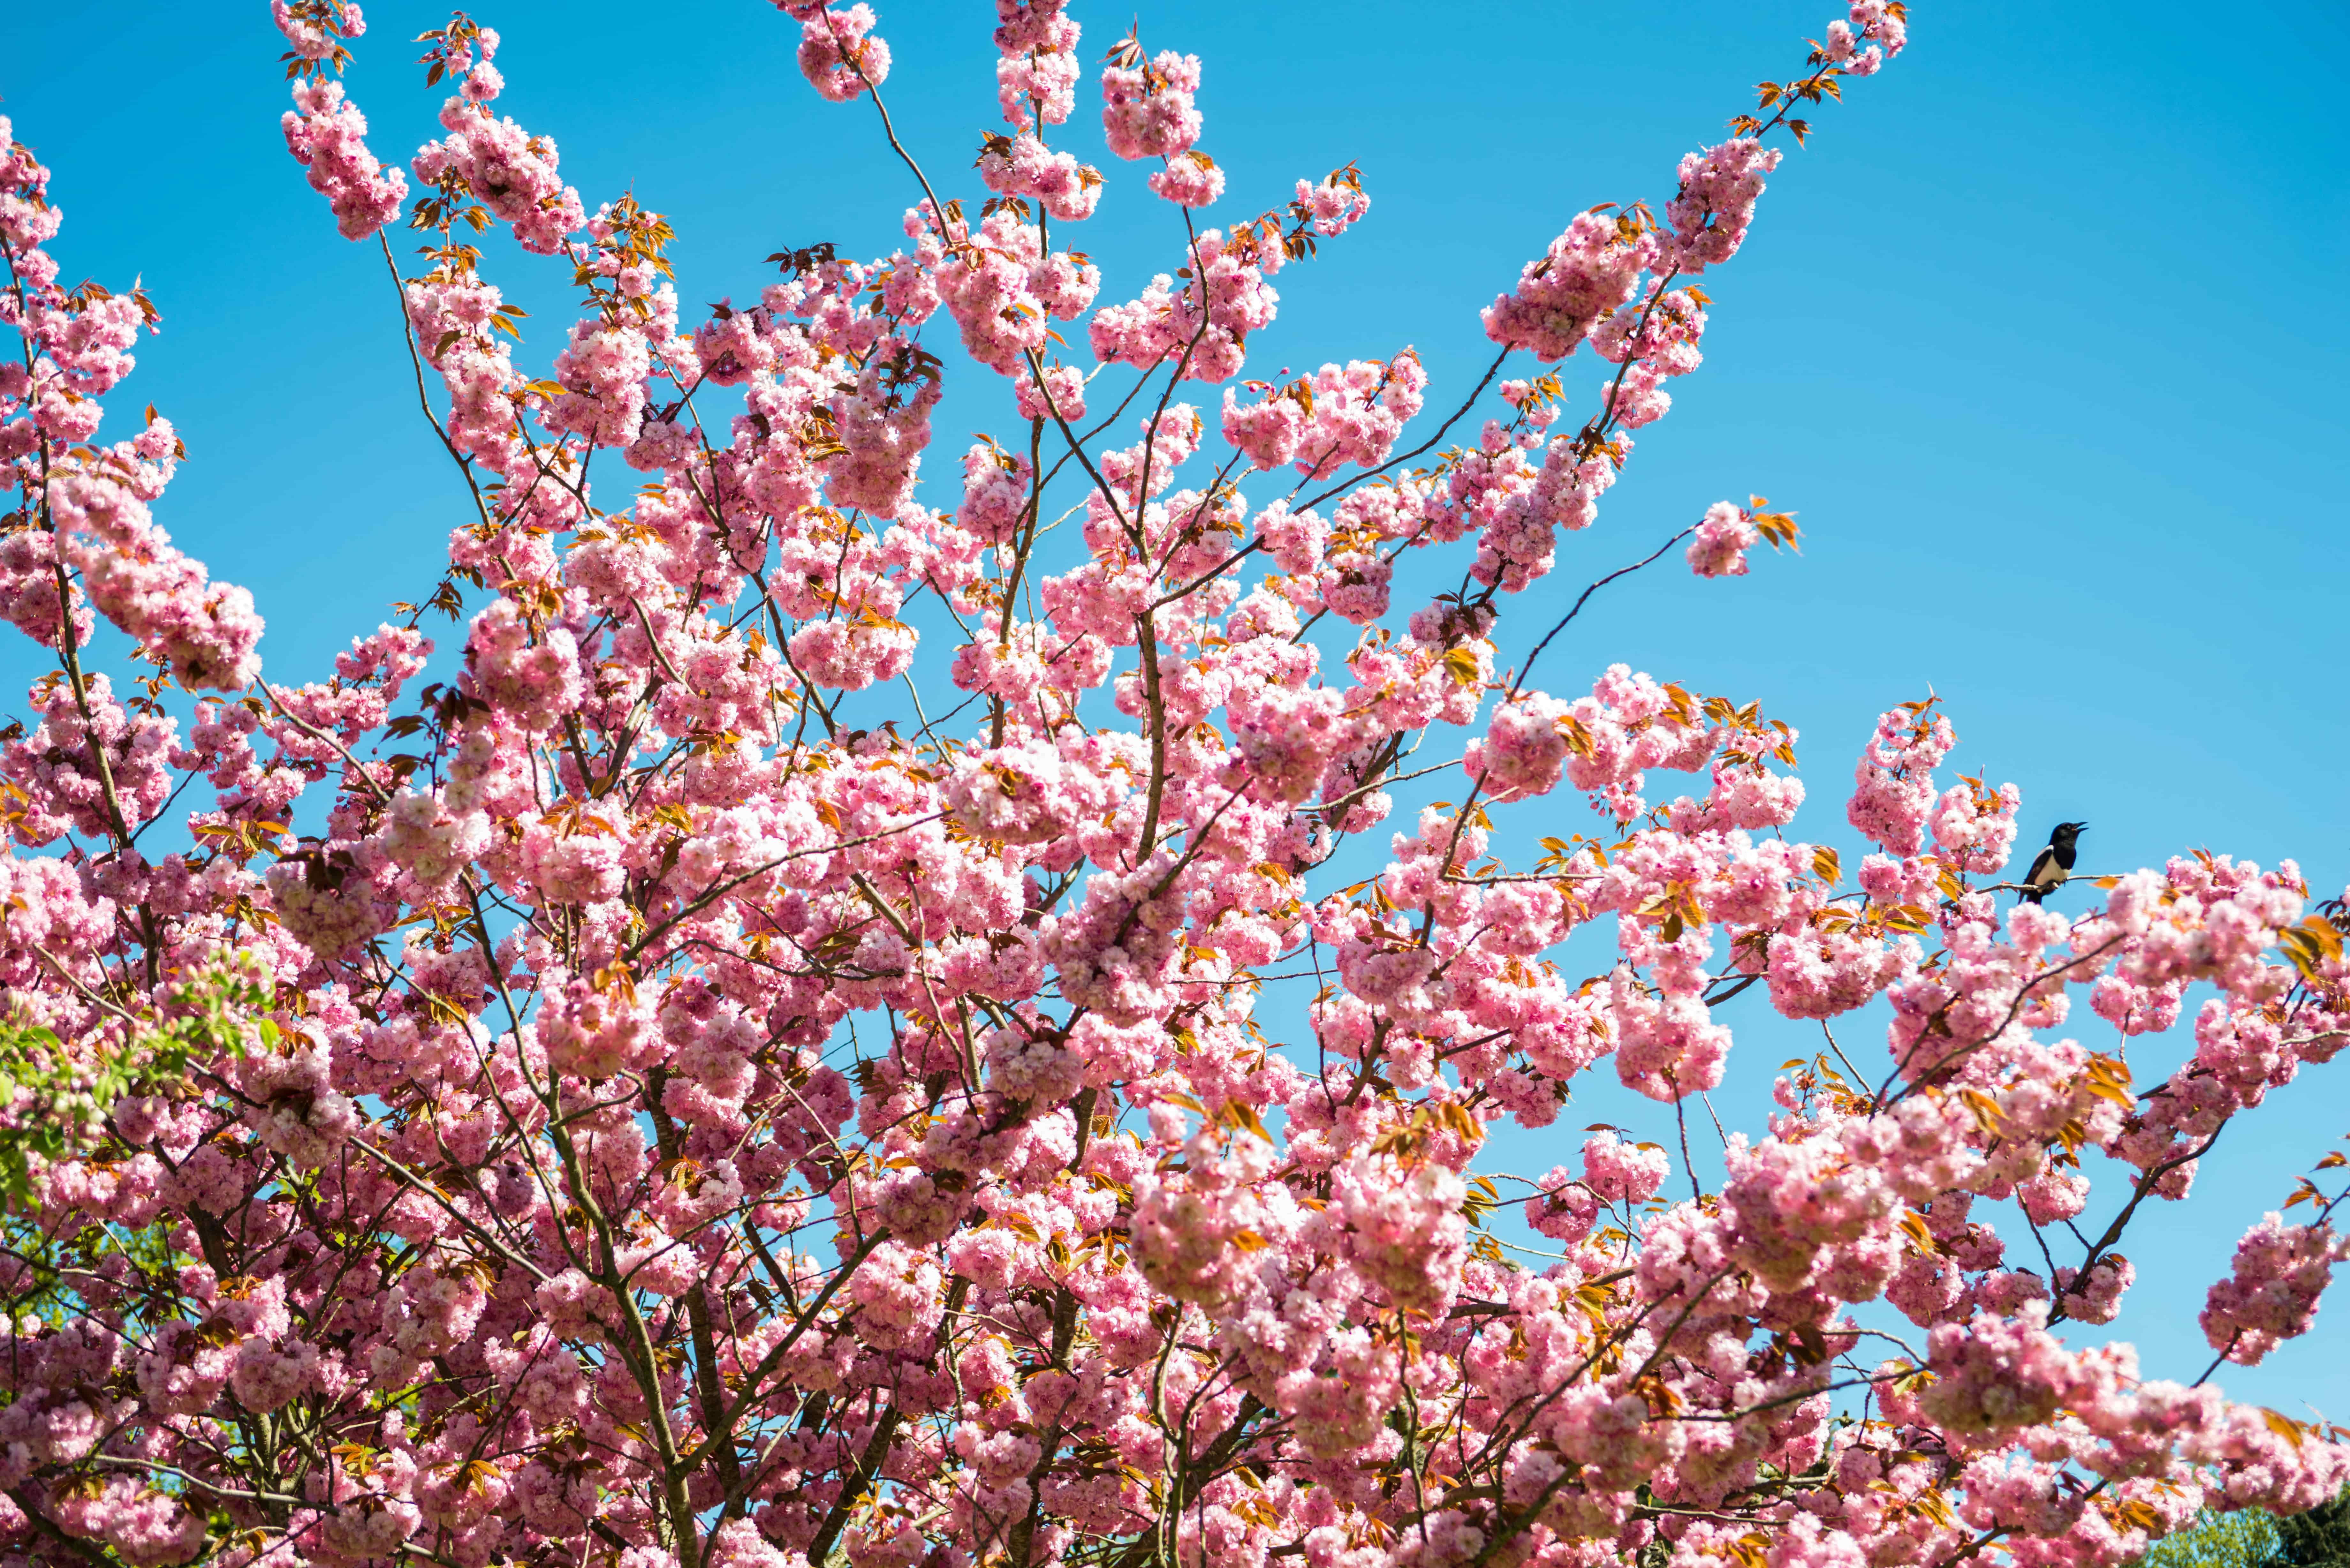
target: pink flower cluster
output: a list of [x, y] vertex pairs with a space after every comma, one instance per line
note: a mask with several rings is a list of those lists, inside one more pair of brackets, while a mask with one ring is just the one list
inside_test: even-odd
[[1230, 379], [1243, 367], [1247, 337], [1272, 325], [1280, 296], [1265, 280], [1284, 264], [1280, 249], [1264, 249], [1213, 228], [1201, 231], [1191, 246], [1183, 284], [1159, 274], [1137, 300], [1097, 309], [1087, 327], [1091, 347], [1097, 359], [1148, 369], [1170, 361], [1180, 368], [1180, 378], [1213, 384]]
[[1223, 171], [1209, 155], [1195, 149], [1179, 154], [1170, 160], [1166, 168], [1148, 177], [1149, 189], [1162, 198], [1184, 208], [1198, 209], [1212, 205], [1223, 193], [1227, 179]]
[[1657, 259], [1655, 240], [1644, 232], [1627, 236], [1617, 220], [1596, 211], [1578, 214], [1542, 257], [1524, 265], [1517, 289], [1501, 296], [1482, 315], [1488, 337], [1505, 348], [1527, 349], [1545, 362], [1563, 358], [1593, 333], [1601, 321], [1632, 296], [1639, 275]]
[[2237, 1365], [2255, 1366], [2283, 1342], [2307, 1334], [2314, 1325], [2319, 1297], [2330, 1281], [2333, 1264], [2350, 1254], [2350, 1246], [2326, 1222], [2288, 1228], [2279, 1214], [2270, 1212], [2239, 1241], [2230, 1276], [2212, 1284], [2199, 1322], [2210, 1343]]
[[421, 148], [410, 165], [421, 182], [432, 186], [449, 185], [478, 200], [495, 218], [510, 225], [517, 244], [536, 254], [554, 254], [587, 221], [577, 191], [560, 181], [558, 151], [551, 139], [529, 134], [510, 118], [496, 118], [469, 93], [448, 99], [439, 118], [445, 136]]
[[827, 8], [825, 0], [776, 0], [777, 6], [802, 23], [802, 38], [797, 56], [800, 69], [820, 96], [833, 102], [847, 102], [881, 85], [889, 74], [892, 57], [887, 42], [872, 33], [878, 20], [870, 6], [861, 2], [839, 9]]
[[1104, 131], [1111, 151], [1122, 160], [1175, 159], [1191, 150], [1201, 134], [1202, 120], [1192, 96], [1200, 89], [1201, 71], [1199, 57], [1162, 51], [1154, 57], [1136, 59], [1131, 66], [1108, 65], [1101, 75]]
[[1367, 213], [1371, 198], [1354, 182], [1343, 182], [1334, 175], [1315, 184], [1301, 179], [1296, 183], [1295, 202], [1307, 212], [1315, 233], [1328, 238], [1343, 233]]
[[1593, 335], [1594, 348], [1601, 358], [1622, 368], [1604, 384], [1602, 419], [1629, 429], [1638, 429], [1669, 411], [1671, 399], [1662, 389], [1664, 379], [1693, 372], [1703, 360], [1698, 348], [1706, 319], [1698, 296], [1689, 289], [1666, 290], [1662, 280], [1652, 282], [1640, 305], [1619, 307]]
[[996, 0], [999, 21], [993, 38], [1002, 57], [996, 66], [999, 99], [1005, 119], [1016, 128], [1041, 130], [1043, 124], [1064, 124], [1074, 110], [1076, 88], [1083, 68], [1076, 52], [1082, 33], [1078, 22], [1066, 14], [1066, 0]]
[[264, 626], [248, 591], [235, 586], [212, 583], [203, 566], [172, 545], [167, 534], [153, 524], [147, 502], [160, 495], [170, 472], [162, 462], [173, 441], [168, 427], [151, 427], [147, 434], [108, 453], [108, 462], [54, 470], [43, 499], [55, 524], [55, 560], [79, 574], [89, 606], [137, 641], [187, 686], [236, 691], [258, 675], [257, 647]]
[[1726, 500], [1711, 505], [1696, 528], [1686, 556], [1693, 572], [1700, 576], [1735, 576], [1748, 574], [1746, 553], [1759, 542], [1761, 536], [1747, 511]]
[[1881, 714], [1874, 739], [1864, 751], [1856, 770], [1856, 789], [1847, 808], [1848, 822], [1872, 841], [1896, 855], [1915, 856], [1922, 846], [1928, 820], [1935, 805], [1932, 773], [1955, 742], [1955, 734], [1947, 718], [1932, 710], [1931, 704], [1910, 704]]
[[977, 164], [983, 180], [990, 189], [1001, 194], [1039, 201], [1053, 218], [1076, 222], [1093, 215], [1104, 184], [1098, 170], [1079, 163], [1072, 153], [1050, 151], [1035, 134], [1023, 130], [1000, 147], [992, 141]]
[[[2137, 1283], [2122, 1232], [2178, 1200], [2230, 1121], [2350, 1044], [2350, 920], [2298, 872], [2205, 854], [2010, 903], [2019, 787], [1937, 774], [1958, 737], [1933, 700], [1885, 713], [1855, 771], [1858, 863], [1802, 836], [1796, 730], [1750, 701], [1577, 656], [1579, 599], [1528, 624], [1522, 608], [1700, 358], [1707, 299], [1677, 278], [1734, 259], [1778, 156], [1770, 123], [1685, 160], [1670, 202], [1586, 212], [1484, 317], [1496, 343], [1556, 360], [1588, 337], [1611, 374], [1576, 425], [1558, 374], [1492, 375], [1441, 428], [1418, 429], [1429, 377], [1414, 350], [1242, 379], [1279, 305], [1270, 280], [1368, 208], [1352, 165], [1264, 216], [1195, 233], [1171, 275], [1099, 306], [1103, 271], [1055, 238], [1105, 187], [1044, 136], [1073, 113], [1080, 30], [1059, 0], [998, 0], [989, 67], [1005, 120], [970, 174], [908, 151], [905, 236], [888, 255], [783, 250], [766, 286], [682, 320], [668, 222], [627, 195], [583, 204], [546, 140], [499, 116], [501, 39], [462, 15], [425, 37], [443, 135], [422, 149], [402, 317], [463, 504], [434, 586], [305, 683], [257, 681], [259, 618], [156, 526], [181, 448], [164, 419], [98, 441], [151, 303], [58, 280], [47, 172], [13, 141], [0, 161], [0, 317], [24, 346], [0, 370], [0, 610], [38, 659], [26, 728], [0, 742], [0, 975], [15, 1031], [1, 1099], [0, 1556], [256, 1568], [608, 1561], [619, 1568], [1167, 1562], [1375, 1568], [1953, 1565], [1994, 1542], [2028, 1568], [2126, 1568], [2205, 1507], [2306, 1510], [2350, 1479], [2341, 1435], [2152, 1375], [2099, 1334]], [[2248, 1366], [2308, 1334], [2342, 1243], [2337, 1158], [2246, 1235], [2202, 1313], [2212, 1349]], [[360, 19], [337, 0], [281, 0], [310, 175], [355, 234], [399, 206], [335, 83]], [[1109, 144], [1185, 208], [1245, 192], [1198, 151], [1200, 63], [1124, 40], [1102, 76]], [[786, 0], [805, 72], [834, 101], [888, 90], [869, 9]], [[1639, 1096], [1537, 1179], [1500, 1169], [1505, 1129], [1555, 1127], [1595, 1071]], [[1759, 502], [1714, 505], [1690, 530], [1690, 566], [1728, 578], [1793, 525]], [[1834, 1031], [1742, 1106], [1733, 1033], [1762, 1008]], [[1905, 42], [1900, 8], [1862, 0], [1812, 58], [1815, 84], [1867, 73]], [[517, 322], [537, 256], [579, 305], [525, 344]], [[921, 484], [950, 379], [983, 431]], [[2143, 1089], [2125, 1047], [2183, 1024], [2192, 1054]], [[441, 609], [466, 629], [438, 663], [420, 625]], [[1232, 384], [1217, 411], [1176, 400], [1184, 379]], [[2076, 992], [2122, 1044], [2077, 1039]]]
[[310, 186], [329, 201], [340, 233], [348, 239], [365, 239], [398, 217], [408, 192], [405, 179], [398, 169], [386, 170], [366, 146], [367, 122], [362, 113], [346, 99], [342, 84], [336, 79], [297, 80], [293, 87], [295, 108], [285, 112], [282, 124], [289, 152], [307, 169]]
[[1907, 45], [1906, 8], [1893, 0], [1854, 0], [1846, 18], [1832, 20], [1827, 26], [1825, 53], [1827, 60], [1846, 75], [1859, 77], [1874, 75], [1886, 60], [1898, 55]]
[[1054, 320], [1070, 321], [1092, 305], [1100, 286], [1099, 269], [1073, 252], [1048, 252], [1038, 226], [1022, 223], [1006, 210], [989, 216], [971, 243], [949, 255], [937, 270], [940, 296], [962, 334], [963, 347], [972, 358], [1005, 376], [1027, 377], [1026, 357], [1045, 350]]
[[1388, 362], [1353, 361], [1343, 367], [1333, 364], [1275, 392], [1253, 383], [1250, 389], [1266, 392], [1262, 400], [1243, 407], [1232, 389], [1225, 391], [1222, 421], [1224, 438], [1263, 471], [1293, 462], [1310, 478], [1324, 477], [1350, 463], [1374, 469], [1387, 461], [1406, 422], [1419, 412], [1428, 379], [1416, 353], [1408, 348]]
[[1684, 158], [1679, 169], [1679, 190], [1666, 208], [1666, 219], [1674, 227], [1666, 257], [1667, 265], [1679, 275], [1692, 276], [1735, 255], [1751, 227], [1758, 201], [1765, 186], [1763, 176], [1776, 170], [1783, 155], [1779, 149], [1766, 149], [1752, 138], [1740, 138]]
[[[367, 121], [357, 107], [347, 101], [341, 83], [328, 76], [298, 74], [292, 86], [295, 107], [282, 117], [282, 127], [290, 152], [307, 168], [311, 188], [328, 198], [341, 234], [348, 239], [368, 238], [398, 216], [408, 189], [399, 170], [385, 170], [366, 145]], [[338, 58], [342, 40], [362, 36], [366, 28], [360, 7], [345, 0], [315, 0], [311, 5], [289, 5], [286, 0], [270, 0], [273, 20], [292, 47], [289, 57], [313, 67]]]

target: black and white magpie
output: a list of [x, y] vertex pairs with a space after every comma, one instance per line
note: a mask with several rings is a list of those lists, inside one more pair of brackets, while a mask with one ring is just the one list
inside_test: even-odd
[[2076, 842], [2078, 835], [2089, 825], [2085, 822], [2059, 824], [2053, 832], [2049, 844], [2038, 853], [2023, 880], [2022, 899], [2037, 905], [2049, 893], [2066, 881], [2076, 860]]

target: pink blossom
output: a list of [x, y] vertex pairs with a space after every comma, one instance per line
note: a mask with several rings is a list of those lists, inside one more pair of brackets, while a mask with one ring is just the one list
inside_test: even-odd
[[1875, 738], [1864, 751], [1856, 770], [1856, 786], [1847, 808], [1847, 819], [1872, 840], [1897, 854], [1914, 855], [1922, 845], [1927, 819], [1934, 800], [1931, 771], [1955, 742], [1956, 736], [1946, 718], [1930, 711], [1930, 704], [1911, 704], [1882, 714]]
[[[307, 678], [258, 682], [259, 617], [162, 533], [182, 440], [160, 411], [114, 431], [154, 300], [63, 278], [48, 174], [0, 123], [1, 364], [0, 617], [28, 637], [30, 709], [0, 748], [0, 973], [13, 1033], [0, 1102], [0, 1169], [21, 1220], [0, 1267], [22, 1303], [65, 1280], [72, 1310], [0, 1322], [0, 1548], [243, 1568], [607, 1560], [621, 1568], [1091, 1561], [1141, 1542], [1181, 1563], [1410, 1568], [1476, 1563], [1861, 1568], [1953, 1562], [1991, 1539], [2025, 1568], [2123, 1568], [2210, 1504], [2305, 1510], [2350, 1480], [2350, 1444], [2141, 1367], [2105, 1334], [2136, 1279], [2120, 1231], [2186, 1199], [2215, 1136], [2350, 1043], [2340, 911], [2299, 870], [2206, 852], [2074, 887], [2063, 911], [2003, 895], [2022, 791], [1936, 774], [1957, 742], [1938, 699], [1880, 718], [1846, 810], [1865, 846], [1813, 842], [1793, 727], [1764, 701], [1610, 662], [1573, 609], [1521, 597], [1573, 556], [1678, 379], [1701, 369], [1709, 302], [1679, 275], [1732, 262], [1778, 155], [1776, 125], [1690, 156], [1669, 202], [1587, 210], [1484, 318], [1503, 354], [1595, 347], [1605, 384], [1495, 371], [1424, 426], [1427, 369], [1399, 340], [1295, 370], [1265, 360], [1279, 274], [1368, 210], [1351, 164], [1262, 215], [1183, 234], [1162, 275], [1118, 286], [1066, 238], [1107, 182], [1044, 138], [1072, 113], [1081, 33], [1061, 0], [1000, 0], [972, 79], [1005, 113], [962, 193], [908, 104], [872, 116], [931, 182], [881, 254], [798, 238], [755, 293], [686, 275], [704, 261], [632, 195], [585, 208], [546, 138], [494, 112], [521, 50], [461, 14], [421, 40], [445, 99], [397, 287], [459, 504], [419, 595]], [[2250, 1365], [2307, 1332], [2335, 1259], [2338, 1166], [2316, 1163], [2304, 1225], [2255, 1224], [2204, 1305], [2211, 1348]], [[347, 233], [400, 206], [336, 85], [362, 18], [340, 0], [282, 0], [300, 151]], [[1113, 174], [1191, 209], [1227, 195], [1199, 142], [1200, 63], [1125, 39], [1102, 78]], [[836, 100], [888, 89], [869, 10], [785, 0], [811, 81]], [[1860, 0], [1795, 81], [1865, 77], [1905, 44], [1900, 10]], [[1709, 511], [1687, 558], [1717, 576], [1789, 532], [1759, 501]], [[1748, 1096], [1727, 1059], [1757, 987], [1806, 1040]], [[1567, 1132], [1585, 1076], [1612, 1055], [1628, 1125]], [[516, 309], [534, 255], [582, 303], [554, 330]], [[1582, 1150], [1519, 1164], [1512, 1127]], [[424, 635], [440, 613], [466, 621], [461, 658]], [[950, 385], [968, 438], [933, 452]], [[1215, 410], [1176, 400], [1182, 379], [1229, 388]]]
[[1154, 57], [1139, 60], [1131, 67], [1106, 67], [1102, 74], [1104, 130], [1112, 152], [1122, 159], [1174, 158], [1189, 151], [1199, 137], [1202, 121], [1193, 99], [1201, 80], [1199, 57], [1162, 51]]
[[1193, 149], [1170, 158], [1166, 168], [1149, 176], [1149, 184], [1153, 192], [1178, 205], [1194, 209], [1211, 206], [1224, 193], [1225, 172], [1205, 154]]
[[1698, 525], [1686, 555], [1693, 571], [1700, 576], [1743, 576], [1749, 571], [1745, 555], [1762, 537], [1747, 512], [1726, 501], [1712, 504]]
[[796, 15], [803, 11], [803, 37], [797, 53], [800, 69], [821, 96], [834, 102], [848, 101], [886, 80], [892, 60], [888, 44], [872, 31], [877, 20], [870, 6], [861, 3], [832, 10], [822, 6], [789, 7]]
[[2333, 1264], [2350, 1251], [2327, 1223], [2288, 1228], [2279, 1214], [2270, 1213], [2242, 1237], [2237, 1247], [2230, 1277], [2213, 1284], [2199, 1321], [2209, 1342], [2232, 1363], [2257, 1366], [2281, 1342], [2306, 1334], [2314, 1324], [2319, 1296], [2330, 1280]]
[[1690, 276], [1731, 259], [1743, 242], [1764, 183], [1762, 176], [1776, 169], [1783, 153], [1777, 149], [1763, 150], [1754, 140], [1740, 138], [1684, 158], [1679, 171], [1679, 189], [1665, 211], [1674, 231], [1668, 254], [1670, 267]]
[[367, 121], [359, 110], [347, 100], [341, 82], [331, 79], [296, 80], [293, 88], [294, 108], [283, 115], [282, 127], [290, 153], [307, 169], [310, 187], [328, 199], [343, 237], [355, 240], [369, 237], [398, 216], [407, 196], [406, 180], [397, 169], [386, 170], [366, 146]]
[[1630, 296], [1639, 274], [1655, 260], [1655, 241], [1645, 234], [1627, 239], [1621, 235], [1614, 220], [1595, 213], [1578, 214], [1544, 256], [1524, 265], [1517, 290], [1501, 296], [1482, 314], [1488, 337], [1506, 348], [1525, 348], [1545, 361], [1561, 359], [1589, 336], [1601, 320]]

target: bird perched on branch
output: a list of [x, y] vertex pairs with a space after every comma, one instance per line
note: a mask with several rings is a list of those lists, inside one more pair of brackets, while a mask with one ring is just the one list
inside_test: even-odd
[[2059, 823], [2053, 833], [2049, 844], [2036, 855], [2023, 881], [2022, 899], [2038, 905], [2046, 895], [2066, 881], [2075, 863], [2077, 836], [2088, 826], [2085, 822], [2071, 823]]

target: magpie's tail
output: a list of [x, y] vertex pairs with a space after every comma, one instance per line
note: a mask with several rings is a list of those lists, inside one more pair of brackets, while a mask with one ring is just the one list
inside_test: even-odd
[[2042, 904], [2046, 890], [2034, 888], [2028, 888], [2022, 890], [2021, 897], [2022, 900], [2036, 905]]

